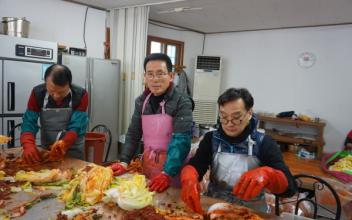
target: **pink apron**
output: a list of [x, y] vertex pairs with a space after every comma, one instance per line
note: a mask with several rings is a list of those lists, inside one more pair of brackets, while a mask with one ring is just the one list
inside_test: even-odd
[[[146, 98], [143, 104], [142, 113], [142, 124], [144, 147], [143, 159], [142, 161], [143, 167], [143, 171], [147, 178], [151, 179], [158, 174], [163, 171], [163, 167], [166, 160], [168, 144], [171, 139], [173, 130], [173, 118], [169, 115], [165, 113], [165, 101], [163, 100], [160, 104], [162, 110], [162, 114], [143, 115], [146, 105], [151, 97], [151, 92]], [[179, 175], [172, 179], [172, 186], [179, 186]]]

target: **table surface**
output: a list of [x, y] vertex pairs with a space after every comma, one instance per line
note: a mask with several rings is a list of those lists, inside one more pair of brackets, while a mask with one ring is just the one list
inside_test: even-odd
[[[57, 199], [48, 199], [36, 204], [26, 212], [26, 214], [21, 217], [16, 219], [56, 219], [56, 215], [64, 208], [64, 203]], [[37, 196], [38, 194], [51, 192], [58, 193], [58, 191], [52, 190], [39, 191], [33, 190], [33, 192], [22, 192], [11, 194], [11, 199], [6, 201], [6, 209], [17, 206], [21, 203]], [[90, 163], [72, 158], [66, 158], [61, 162], [50, 163], [43, 165], [43, 168], [59, 168], [63, 170], [68, 169], [79, 169]], [[181, 202], [180, 195], [180, 190], [175, 188], [170, 188], [163, 193], [159, 193], [154, 196], [154, 204], [155, 204], [161, 201], [166, 203], [171, 202]], [[99, 204], [97, 205], [103, 208], [103, 215], [102, 219], [122, 219], [125, 211], [117, 207], [110, 207], [105, 205]], [[207, 210], [209, 206], [215, 203], [224, 201], [213, 198], [202, 196], [201, 200], [201, 204], [204, 210]], [[283, 218], [263, 213], [254, 212], [259, 215], [265, 219], [283, 219]], [[20, 153], [19, 148], [14, 148], [4, 151], [7, 153], [14, 153], [17, 157]]]

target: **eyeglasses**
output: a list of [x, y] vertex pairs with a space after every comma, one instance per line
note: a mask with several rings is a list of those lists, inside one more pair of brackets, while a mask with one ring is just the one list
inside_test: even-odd
[[244, 117], [247, 115], [248, 111], [239, 118], [233, 118], [229, 120], [225, 118], [227, 117], [223, 117], [219, 114], [220, 123], [226, 125], [230, 122], [234, 125], [241, 125], [244, 120]]
[[161, 72], [157, 72], [156, 74], [150, 73], [152, 72], [147, 72], [146, 74], [145, 72], [145, 76], [147, 79], [151, 79], [155, 78], [158, 79], [165, 78], [168, 74], [169, 73]]

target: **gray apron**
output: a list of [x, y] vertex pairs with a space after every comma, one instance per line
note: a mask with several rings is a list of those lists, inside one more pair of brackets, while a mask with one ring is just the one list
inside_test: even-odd
[[221, 142], [214, 157], [213, 157], [210, 181], [206, 195], [212, 197], [219, 198], [228, 201], [226, 202], [234, 203], [254, 209], [266, 212], [267, 207], [264, 198], [264, 191], [257, 197], [248, 201], [244, 201], [239, 199], [232, 194], [233, 187], [244, 173], [252, 169], [259, 167], [259, 161], [257, 157], [253, 156], [253, 147], [256, 142], [252, 140], [250, 134], [248, 137], [248, 155], [235, 153], [221, 152]]
[[[56, 141], [60, 139], [65, 135], [67, 127], [70, 121], [72, 113], [72, 93], [70, 89], [71, 98], [68, 108], [46, 108], [48, 101], [48, 93], [46, 93], [44, 100], [43, 107], [40, 114], [41, 134], [41, 144], [43, 148], [48, 149], [50, 145], [51, 145]], [[69, 148], [66, 154], [72, 157], [83, 160], [84, 156], [84, 136], [78, 137], [74, 144]]]

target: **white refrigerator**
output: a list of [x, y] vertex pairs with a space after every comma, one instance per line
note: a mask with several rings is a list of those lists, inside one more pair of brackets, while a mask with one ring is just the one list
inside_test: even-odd
[[[33, 87], [44, 82], [43, 77], [46, 68], [57, 62], [57, 43], [39, 40], [15, 37], [4, 35], [0, 35], [0, 111], [0, 134], [5, 135], [10, 135], [14, 138], [6, 147], [20, 146], [19, 137], [21, 132], [20, 127], [14, 130], [14, 126], [19, 125], [22, 121], [22, 117], [27, 107], [27, 103]], [[40, 131], [37, 134], [37, 144], [40, 144]]]
[[[110, 129], [112, 136], [112, 140], [108, 158], [108, 160], [116, 160], [118, 152], [117, 150], [119, 133], [118, 135], [118, 120], [119, 122], [118, 114], [120, 75], [120, 60], [109, 60], [103, 59], [69, 55], [63, 55], [59, 57], [59, 62], [66, 66], [71, 70], [73, 82], [75, 84], [85, 88], [88, 92], [89, 96], [88, 114], [89, 120], [89, 131], [95, 126], [99, 124], [104, 124]], [[106, 154], [107, 149], [104, 149], [104, 159]]]

